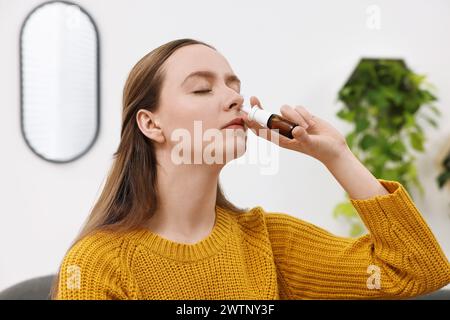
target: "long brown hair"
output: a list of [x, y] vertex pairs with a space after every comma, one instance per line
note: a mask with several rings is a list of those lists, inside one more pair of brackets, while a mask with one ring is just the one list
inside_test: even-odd
[[[139, 60], [130, 72], [124, 87], [121, 138], [117, 151], [113, 155], [113, 163], [100, 196], [91, 211], [83, 227], [69, 249], [81, 239], [97, 230], [106, 229], [118, 232], [126, 232], [142, 227], [154, 213], [158, 207], [158, 194], [156, 186], [157, 168], [157, 162], [154, 143], [140, 131], [136, 121], [136, 114], [141, 109], [152, 111], [157, 109], [164, 77], [162, 65], [175, 50], [188, 45], [201, 44], [217, 50], [212, 46], [200, 41], [192, 39], [178, 39], [162, 45], [151, 51]], [[237, 212], [242, 212], [246, 210], [237, 207], [227, 200], [218, 181], [216, 200], [216, 205]], [[51, 297], [55, 299], [57, 294], [60, 270], [56, 275], [53, 283]]]

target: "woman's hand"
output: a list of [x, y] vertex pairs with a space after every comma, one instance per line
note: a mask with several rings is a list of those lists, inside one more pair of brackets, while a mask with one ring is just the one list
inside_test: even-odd
[[[349, 151], [345, 138], [339, 131], [326, 121], [316, 116], [311, 115], [309, 111], [305, 108], [300, 106], [292, 107], [288, 105], [283, 105], [280, 109], [281, 116], [300, 125], [293, 129], [292, 134], [294, 138], [290, 139], [272, 130], [268, 130], [265, 134], [259, 130], [266, 129], [254, 121], [249, 121], [245, 112], [244, 115], [244, 120], [248, 127], [257, 135], [269, 141], [275, 142], [277, 137], [272, 138], [272, 134], [278, 136], [278, 145], [284, 148], [298, 151], [313, 157], [327, 165], [338, 156], [345, 152]], [[257, 106], [262, 109], [260, 101], [253, 95], [250, 99], [250, 106]]]

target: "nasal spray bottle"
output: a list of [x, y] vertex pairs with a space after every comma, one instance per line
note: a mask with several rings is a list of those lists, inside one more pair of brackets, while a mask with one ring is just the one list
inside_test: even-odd
[[245, 103], [241, 109], [248, 114], [248, 119], [256, 122], [266, 128], [273, 129], [278, 129], [279, 134], [291, 139], [293, 138], [292, 131], [298, 124], [292, 122], [276, 114], [271, 113], [260, 108], [256, 106], [251, 107]]

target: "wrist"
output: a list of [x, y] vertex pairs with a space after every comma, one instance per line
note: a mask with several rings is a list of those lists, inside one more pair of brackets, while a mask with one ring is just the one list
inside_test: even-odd
[[343, 150], [334, 160], [324, 163], [330, 172], [346, 192], [351, 199], [367, 199], [374, 196], [388, 194], [388, 192], [380, 183], [377, 179], [361, 162], [351, 151], [348, 147], [347, 150]]
[[333, 155], [329, 156], [326, 158], [319, 160], [330, 170], [331, 170], [335, 167], [341, 167], [356, 159], [355, 155], [353, 153], [350, 149], [347, 144], [343, 144], [341, 147], [337, 148]]

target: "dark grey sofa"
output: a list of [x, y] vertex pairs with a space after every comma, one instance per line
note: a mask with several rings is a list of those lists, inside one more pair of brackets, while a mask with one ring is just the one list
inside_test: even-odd
[[50, 297], [50, 292], [53, 279], [55, 275], [47, 275], [45, 276], [38, 277], [23, 281], [8, 288], [0, 292], [0, 300], [48, 300]]

